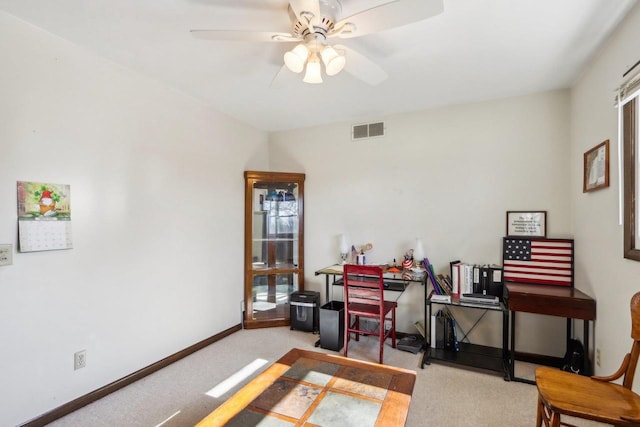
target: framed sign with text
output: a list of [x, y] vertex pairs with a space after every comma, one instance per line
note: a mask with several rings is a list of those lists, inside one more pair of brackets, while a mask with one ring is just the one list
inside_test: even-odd
[[546, 237], [546, 217], [547, 211], [506, 211], [506, 236], [529, 236]]

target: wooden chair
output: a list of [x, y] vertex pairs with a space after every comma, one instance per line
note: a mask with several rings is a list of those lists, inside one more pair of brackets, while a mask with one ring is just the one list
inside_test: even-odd
[[[604, 377], [595, 376], [587, 377], [547, 367], [536, 368], [536, 382], [538, 390], [538, 402], [536, 426], [540, 427], [543, 421], [546, 427], [557, 427], [561, 425], [571, 425], [560, 421], [561, 414], [621, 426], [640, 426], [640, 397], [631, 390], [640, 351], [640, 291], [632, 297], [630, 305], [632, 324], [631, 336], [633, 343], [630, 353], [626, 354], [618, 371], [612, 375]], [[611, 382], [623, 377], [622, 385]]]
[[[394, 301], [384, 301], [384, 286], [382, 269], [377, 266], [351, 265], [347, 263], [344, 267], [344, 273], [343, 277], [344, 285], [345, 315], [345, 333], [344, 356], [348, 358], [348, 346], [351, 333], [355, 333], [355, 340], [359, 341], [359, 335], [379, 335], [379, 363], [383, 364], [383, 352], [385, 340], [390, 336], [392, 340], [392, 347], [396, 348], [395, 311], [398, 304]], [[360, 317], [377, 319], [378, 323], [378, 331], [365, 330], [360, 328]], [[385, 319], [391, 320], [391, 328], [385, 332]], [[354, 316], [354, 323], [351, 322], [351, 316]]]

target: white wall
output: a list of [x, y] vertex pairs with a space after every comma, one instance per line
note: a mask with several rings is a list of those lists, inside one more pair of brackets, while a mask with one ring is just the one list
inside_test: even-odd
[[[0, 13], [0, 195], [0, 243], [14, 243], [14, 265], [0, 268], [0, 370], [2, 379], [0, 425], [16, 425], [142, 368], [199, 341], [240, 323], [240, 302], [243, 297], [243, 215], [243, 169], [265, 169], [268, 163], [267, 135], [213, 111], [201, 103]], [[17, 239], [16, 184], [18, 180], [70, 184], [74, 249], [23, 254], [15, 252]], [[73, 371], [73, 352], [87, 350], [87, 368]]]
[[[0, 425], [15, 425], [67, 402], [238, 323], [242, 286], [242, 249], [243, 169], [268, 169], [307, 173], [305, 203], [306, 287], [324, 292], [324, 280], [312, 272], [337, 260], [337, 234], [347, 231], [355, 244], [373, 241], [370, 262], [387, 262], [402, 255], [418, 236], [423, 239], [427, 255], [441, 273], [452, 259], [481, 263], [500, 262], [506, 210], [548, 210], [548, 236], [576, 238], [576, 286], [597, 299], [596, 345], [603, 351], [601, 373], [612, 372], [630, 346], [628, 300], [635, 291], [640, 264], [622, 259], [622, 228], [617, 225], [617, 165], [611, 161], [612, 188], [582, 195], [582, 153], [607, 138], [616, 152], [616, 115], [612, 107], [613, 90], [621, 81], [621, 73], [638, 59], [634, 41], [640, 39], [640, 6], [636, 6], [608, 45], [571, 92], [558, 91], [517, 98], [382, 117], [387, 126], [387, 137], [356, 142], [350, 141], [351, 122], [272, 134], [267, 152], [266, 135], [215, 112], [200, 103], [0, 13], [0, 92], [0, 243], [17, 243], [15, 181], [40, 181], [71, 184], [74, 243], [73, 250], [22, 254], [14, 252], [14, 265], [0, 268], [0, 371], [2, 375]], [[548, 316], [522, 316], [517, 349], [560, 355], [565, 322]], [[415, 286], [401, 297], [401, 331], [422, 317], [422, 289]], [[500, 343], [492, 326], [479, 329], [473, 342]], [[86, 348], [89, 366], [73, 372], [73, 352]]]
[[[640, 37], [640, 5], [636, 5], [598, 56], [587, 69], [572, 91], [571, 102], [572, 141], [569, 162], [572, 172], [571, 194], [574, 207], [574, 229], [577, 237], [576, 244], [577, 261], [576, 266], [576, 285], [597, 299], [597, 318], [595, 330], [595, 342], [601, 353], [601, 367], [595, 367], [596, 373], [607, 374], [614, 372], [631, 346], [629, 302], [632, 295], [640, 289], [640, 262], [623, 259], [623, 227], [618, 225], [618, 178], [617, 149], [618, 145], [617, 126], [617, 111], [613, 106], [615, 90], [623, 81], [622, 74], [640, 59], [638, 44]], [[610, 188], [582, 194], [583, 153], [606, 139], [610, 140], [611, 157], [610, 166]]]
[[[505, 234], [507, 210], [548, 210], [548, 237], [567, 237], [572, 235], [568, 157], [569, 153], [569, 93], [564, 90], [522, 97], [370, 119], [385, 120], [387, 133], [385, 137], [353, 142], [350, 137], [351, 122], [271, 134], [270, 139], [271, 168], [278, 170], [302, 171], [306, 173], [305, 204], [305, 262], [307, 287], [324, 292], [324, 278], [313, 276], [313, 271], [338, 261], [337, 235], [344, 232], [350, 235], [353, 243], [373, 242], [374, 248], [368, 255], [368, 261], [382, 263], [399, 259], [418, 237], [423, 239], [426, 254], [439, 272], [447, 272], [451, 260], [458, 259], [473, 263], [502, 263], [502, 238]], [[564, 321], [558, 318], [520, 315], [516, 350], [563, 356]], [[423, 288], [415, 285], [400, 298], [398, 330], [415, 333], [411, 325], [423, 317]], [[485, 323], [471, 337], [473, 342], [500, 346], [500, 317]], [[468, 326], [477, 316], [477, 312], [467, 311], [456, 317]], [[539, 334], [530, 334], [532, 321]]]

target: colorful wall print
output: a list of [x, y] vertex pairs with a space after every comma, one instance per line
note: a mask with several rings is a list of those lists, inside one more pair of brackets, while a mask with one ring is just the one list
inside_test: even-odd
[[71, 231], [70, 186], [63, 184], [57, 184], [17, 181], [18, 216], [20, 252], [44, 251], [49, 250], [68, 249], [72, 248]]

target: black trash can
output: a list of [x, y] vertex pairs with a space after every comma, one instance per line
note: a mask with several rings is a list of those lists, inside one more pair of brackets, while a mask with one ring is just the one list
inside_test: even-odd
[[344, 302], [340, 301], [330, 301], [320, 308], [320, 348], [336, 351], [340, 351], [344, 344]]
[[292, 293], [290, 297], [290, 329], [303, 331], [317, 333], [319, 326], [319, 314], [318, 310], [320, 302], [320, 293], [313, 291], [298, 291]]

